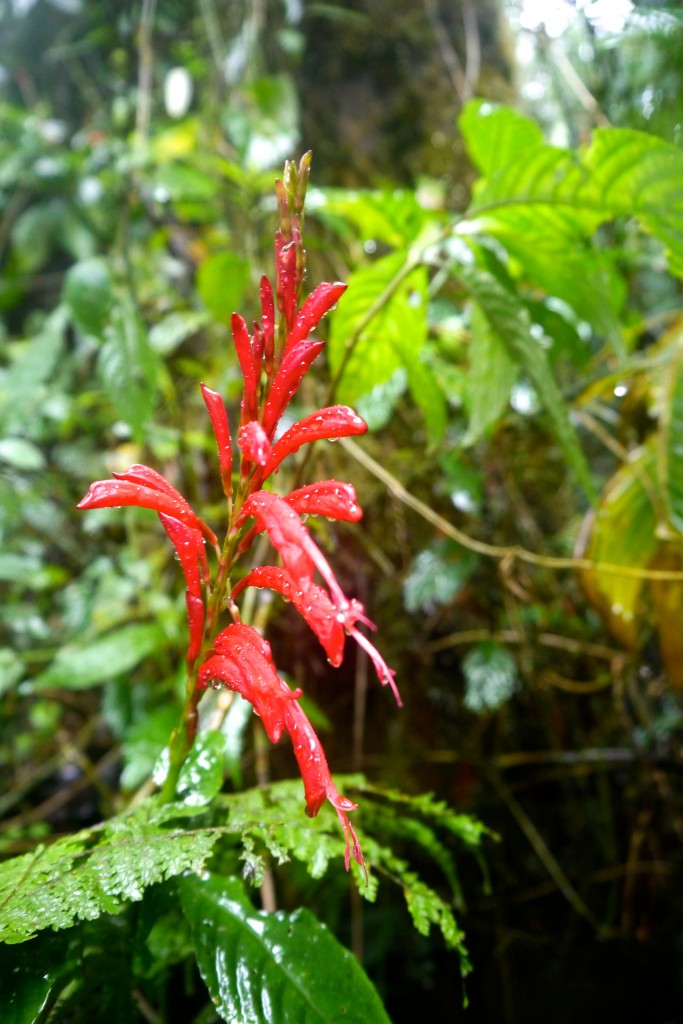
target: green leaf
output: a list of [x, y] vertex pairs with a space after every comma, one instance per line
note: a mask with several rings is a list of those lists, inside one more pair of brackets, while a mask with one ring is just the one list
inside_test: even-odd
[[45, 460], [43, 454], [37, 446], [23, 438], [15, 437], [8, 437], [0, 440], [0, 463], [4, 463], [16, 469], [24, 471], [37, 471], [45, 468]]
[[71, 267], [65, 277], [63, 291], [63, 300], [71, 315], [72, 320], [82, 332], [101, 339], [104, 335], [104, 331], [113, 302], [113, 289], [110, 271], [105, 261], [99, 258], [93, 258], [79, 262]]
[[182, 907], [192, 927], [198, 964], [215, 1006], [223, 1019], [230, 1024], [335, 1024], [342, 1020], [351, 1024], [390, 1024], [376, 992], [353, 955], [341, 946], [324, 925], [304, 908], [290, 914], [282, 911], [270, 914], [255, 910], [238, 879], [212, 876], [204, 879], [185, 878], [180, 884]]
[[420, 204], [414, 191], [407, 189], [393, 189], [384, 191], [327, 189], [319, 194], [323, 200], [318, 207], [315, 203], [316, 192], [310, 205], [314, 214], [339, 232], [346, 234], [355, 241], [372, 244], [383, 243], [393, 248], [401, 248], [412, 243], [428, 223], [434, 220], [434, 212], [425, 210]]
[[[333, 377], [344, 369], [337, 391], [338, 401], [354, 406], [377, 386], [385, 385], [401, 371], [405, 371], [407, 383], [414, 400], [423, 413], [432, 439], [440, 438], [446, 423], [445, 398], [432, 372], [422, 358], [427, 332], [427, 281], [425, 267], [413, 267], [406, 251], [398, 251], [354, 272], [349, 279], [349, 290], [331, 316], [331, 326], [327, 352]], [[347, 354], [350, 343], [353, 347], [347, 360]], [[374, 311], [368, 320], [368, 310]]]
[[182, 769], [177, 788], [177, 797], [188, 806], [201, 806], [207, 804], [221, 789], [224, 778], [223, 768], [225, 741], [221, 732], [208, 732], [198, 737]]
[[30, 946], [4, 946], [0, 966], [0, 991], [2, 995], [2, 1024], [38, 1024], [45, 1019], [43, 1014], [55, 993], [60, 991], [73, 970], [74, 965], [65, 959], [64, 941], [53, 936], [46, 936], [40, 941], [32, 942]]
[[465, 446], [473, 445], [492, 427], [497, 423], [508, 404], [512, 388], [519, 375], [519, 364], [500, 337], [493, 329], [478, 304], [473, 301], [471, 309], [471, 332], [469, 348], [469, 372], [466, 380], [469, 420], [467, 432], [463, 442]]
[[98, 362], [98, 368], [103, 385], [116, 412], [131, 428], [136, 438], [142, 439], [143, 430], [153, 411], [156, 401], [159, 358], [150, 345], [145, 328], [131, 302], [125, 300], [115, 310], [105, 333], [105, 341], [100, 351]]
[[479, 714], [495, 711], [510, 699], [514, 693], [518, 682], [517, 666], [514, 657], [503, 647], [493, 642], [485, 641], [472, 648], [462, 661], [462, 669], [466, 683], [464, 703], [469, 710]]
[[202, 869], [221, 830], [208, 828], [185, 831], [167, 829], [164, 824], [188, 811], [176, 806], [162, 807], [150, 800], [133, 813], [111, 819], [101, 830], [91, 829], [59, 840], [30, 854], [14, 858], [0, 865], [0, 942], [21, 943], [41, 930], [68, 928], [78, 920], [93, 920], [105, 913], [119, 913], [127, 902], [140, 900], [148, 886], [188, 871], [198, 872]]
[[197, 312], [187, 311], [172, 313], [158, 321], [151, 329], [149, 335], [149, 342], [154, 351], [163, 356], [173, 351], [186, 340], [195, 334], [209, 322], [209, 317], [205, 314]]
[[449, 605], [470, 577], [477, 563], [477, 557], [452, 542], [439, 541], [418, 553], [413, 562], [404, 584], [404, 600], [406, 609], [410, 612], [421, 610], [427, 611], [439, 605]]
[[56, 687], [78, 690], [102, 683], [131, 670], [147, 657], [163, 648], [167, 642], [163, 630], [156, 624], [145, 623], [126, 625], [87, 645], [68, 644], [61, 648], [51, 665], [34, 679], [31, 684], [33, 691]]
[[493, 275], [474, 267], [459, 265], [456, 272], [480, 307], [492, 330], [496, 333], [511, 355], [522, 367], [533, 383], [548, 415], [556, 437], [563, 449], [568, 462], [576, 474], [577, 480], [590, 496], [595, 494], [588, 467], [571, 422], [567, 406], [553, 376], [545, 351], [531, 335], [528, 313], [517, 297], [495, 279]]
[[678, 342], [676, 358], [672, 361], [667, 370], [668, 376], [665, 401], [662, 418], [662, 428], [660, 432], [659, 473], [662, 491], [665, 499], [669, 522], [679, 533], [683, 533], [683, 339]]
[[516, 160], [524, 161], [529, 150], [544, 143], [543, 134], [539, 125], [516, 110], [479, 99], [474, 99], [466, 103], [459, 118], [459, 126], [471, 158], [482, 174], [488, 175]]
[[242, 303], [250, 278], [249, 264], [244, 258], [231, 252], [218, 252], [210, 255], [201, 263], [197, 275], [197, 290], [202, 300], [214, 319], [221, 323], [229, 323], [232, 313], [238, 311]]
[[[591, 145], [580, 154], [542, 144], [528, 148], [522, 158], [514, 157], [477, 183], [467, 219], [483, 231], [504, 224], [510, 237], [530, 238], [547, 236], [575, 243], [590, 237], [601, 222], [621, 217], [636, 217], [643, 228], [659, 239], [669, 251], [678, 270], [683, 263], [683, 152], [676, 146], [643, 132], [609, 127], [596, 129]], [[499, 117], [496, 123], [504, 138], [509, 129], [506, 119]], [[489, 140], [488, 149], [495, 144]]]
[[[613, 475], [600, 499], [592, 526], [585, 556], [594, 562], [626, 567], [645, 568], [649, 566], [660, 543], [656, 535], [659, 489], [655, 478], [656, 458], [654, 445], [647, 445], [634, 452], [629, 460]], [[633, 646], [638, 636], [641, 617], [644, 579], [595, 570], [581, 572], [584, 589], [589, 599], [599, 610], [612, 632], [628, 646]]]

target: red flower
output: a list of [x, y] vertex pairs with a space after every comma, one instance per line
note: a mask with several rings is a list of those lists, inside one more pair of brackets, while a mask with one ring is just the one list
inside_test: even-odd
[[301, 690], [292, 691], [278, 675], [272, 659], [270, 646], [253, 627], [241, 624], [231, 624], [217, 636], [214, 646], [215, 653], [206, 660], [199, 671], [198, 682], [201, 687], [208, 687], [210, 680], [222, 680], [229, 688], [238, 692], [253, 705], [255, 710], [262, 720], [268, 737], [273, 743], [277, 743], [285, 726], [285, 706], [301, 695]]
[[195, 514], [185, 499], [165, 478], [149, 467], [135, 464], [124, 473], [115, 475], [115, 479], [94, 482], [77, 507], [83, 509], [109, 507], [136, 506], [155, 510], [178, 555], [187, 584], [186, 601], [190, 638], [186, 659], [190, 665], [195, 661], [201, 649], [205, 616], [205, 609], [202, 594], [202, 583], [208, 585], [210, 576], [205, 547], [204, 534], [216, 545], [216, 536]]
[[224, 493], [229, 498], [232, 493], [232, 458], [231, 439], [227, 414], [223, 400], [219, 394], [202, 383], [200, 387], [211, 421], [218, 448], [220, 470]]
[[313, 362], [324, 346], [323, 341], [301, 341], [287, 351], [282, 360], [271, 386], [266, 403], [262, 422], [267, 435], [272, 438], [276, 427], [287, 405], [298, 389], [303, 378]]
[[321, 643], [331, 664], [336, 667], [342, 664], [345, 639], [344, 627], [338, 617], [337, 609], [323, 588], [314, 583], [309, 584], [305, 590], [300, 588], [286, 569], [272, 566], [259, 566], [253, 570], [233, 588], [232, 595], [235, 600], [246, 587], [251, 586], [271, 589], [281, 594], [287, 601], [291, 601]]
[[[333, 664], [341, 662], [335, 633], [328, 632], [336, 638], [333, 642], [321, 639], [327, 633], [320, 624], [319, 614], [328, 619], [333, 617], [343, 628], [366, 652], [371, 659], [381, 683], [390, 686], [398, 704], [402, 703], [394, 679], [395, 673], [386, 663], [379, 652], [363, 633], [356, 628], [356, 623], [360, 621], [374, 630], [374, 624], [366, 617], [362, 604], [355, 600], [349, 600], [342, 591], [330, 566], [293, 509], [286, 500], [268, 491], [259, 491], [252, 495], [243, 506], [243, 515], [252, 515], [267, 533], [272, 544], [278, 551], [296, 590], [302, 593], [302, 598], [292, 599], [297, 607], [305, 607], [308, 593], [313, 583], [314, 570], [318, 570], [329, 591], [329, 605], [321, 613], [309, 611], [310, 624], [325, 647]], [[310, 607], [316, 607], [318, 598]], [[328, 642], [333, 652], [328, 651]]]
[[344, 832], [345, 842], [345, 867], [348, 872], [351, 851], [355, 860], [364, 871], [367, 879], [367, 873], [361, 848], [355, 832], [348, 819], [346, 812], [357, 809], [357, 805], [340, 794], [333, 782], [322, 746], [306, 715], [296, 701], [292, 701], [285, 709], [285, 721], [292, 743], [304, 784], [306, 804], [306, 812], [309, 817], [315, 817], [326, 798], [331, 803], [338, 815]]
[[310, 332], [316, 327], [325, 314], [329, 312], [346, 290], [347, 285], [339, 282], [332, 283], [324, 282], [319, 285], [305, 301], [287, 338], [285, 352], [301, 341], [305, 340]]
[[306, 813], [311, 817], [316, 816], [325, 800], [329, 800], [339, 817], [345, 835], [345, 866], [348, 871], [351, 852], [359, 866], [366, 870], [360, 844], [346, 814], [358, 806], [341, 795], [333, 782], [322, 746], [306, 715], [297, 703], [301, 690], [292, 691], [278, 675], [271, 654], [270, 646], [253, 627], [233, 623], [220, 633], [215, 642], [215, 653], [206, 660], [199, 671], [199, 686], [206, 687], [210, 682], [220, 681], [249, 701], [262, 720], [271, 742], [277, 743], [285, 729], [289, 732], [303, 781], [306, 803]]
[[317, 440], [359, 435], [367, 432], [367, 425], [363, 419], [347, 406], [337, 405], [321, 409], [303, 418], [287, 430], [273, 445], [272, 452], [262, 475], [263, 480], [272, 473], [288, 455], [297, 452], [302, 445]]
[[231, 326], [233, 338], [244, 381], [244, 385], [241, 412], [241, 420], [243, 424], [258, 417], [258, 397], [257, 392], [261, 369], [260, 362], [256, 365], [252, 344], [245, 321], [239, 314], [233, 313], [231, 319]]
[[113, 473], [114, 479], [95, 481], [77, 507], [81, 509], [132, 506], [151, 509], [160, 513], [164, 513], [194, 529], [200, 531], [213, 546], [218, 547], [216, 535], [194, 512], [185, 498], [161, 475], [149, 467], [135, 464], [123, 473]]
[[255, 462], [258, 466], [263, 467], [267, 464], [271, 454], [271, 444], [261, 424], [257, 420], [253, 420], [240, 427], [238, 442], [246, 461]]

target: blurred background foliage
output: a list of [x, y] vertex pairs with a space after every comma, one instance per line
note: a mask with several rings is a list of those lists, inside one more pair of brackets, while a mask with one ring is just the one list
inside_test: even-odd
[[[683, 1003], [681, 869], [682, 672], [683, 385], [681, 116], [683, 19], [677, 2], [442, 2], [265, 0], [142, 0], [0, 0], [0, 548], [2, 847], [6, 855], [26, 852], [40, 839], [91, 824], [120, 809], [148, 776], [176, 721], [186, 618], [178, 573], [148, 516], [135, 510], [79, 516], [72, 510], [91, 480], [140, 460], [165, 471], [196, 506], [220, 515], [221, 498], [197, 380], [223, 391], [234, 422], [241, 386], [227, 327], [232, 310], [255, 316], [259, 276], [272, 268], [273, 180], [286, 157], [314, 150], [308, 219], [309, 280], [346, 279], [352, 285], [330, 322], [326, 364], [300, 406], [337, 400], [355, 404], [373, 428], [363, 442], [316, 451], [316, 474], [353, 480], [366, 513], [361, 530], [320, 529], [346, 587], [365, 602], [406, 701], [400, 713], [370, 688], [361, 661], [334, 674], [289, 611], [272, 612], [269, 633], [279, 666], [303, 686], [323, 726], [331, 765], [416, 794], [427, 790], [481, 819], [502, 838], [486, 848], [491, 891], [484, 891], [477, 865], [461, 865], [470, 953], [469, 1013], [475, 1021], [678, 1021]], [[390, 895], [347, 914], [345, 879], [323, 888], [294, 870], [277, 881], [281, 906], [305, 902], [360, 952], [393, 1021], [455, 1017], [462, 1001], [457, 961], [438, 937], [417, 936]], [[265, 752], [239, 708], [225, 725], [227, 789], [292, 774], [289, 750]], [[631, 576], [590, 570], [590, 561], [626, 566]], [[646, 143], [610, 128], [642, 130], [664, 141]]]

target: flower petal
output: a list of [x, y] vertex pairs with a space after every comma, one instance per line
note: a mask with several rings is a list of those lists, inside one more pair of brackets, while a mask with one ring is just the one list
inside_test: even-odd
[[214, 647], [216, 653], [206, 660], [199, 671], [198, 684], [204, 688], [213, 680], [220, 679], [250, 702], [263, 721], [264, 727], [272, 742], [277, 743], [285, 726], [285, 709], [301, 695], [300, 689], [292, 691], [278, 675], [272, 659], [270, 646], [253, 627], [241, 624], [231, 624], [217, 636]]
[[254, 462], [262, 468], [267, 464], [272, 450], [270, 441], [261, 424], [255, 419], [241, 426], [239, 433], [238, 444], [246, 460]]
[[304, 376], [317, 356], [323, 349], [324, 343], [320, 341], [314, 342], [302, 341], [287, 351], [283, 358], [270, 389], [263, 416], [263, 426], [270, 439], [287, 405], [298, 389]]
[[331, 519], [352, 522], [358, 522], [362, 517], [362, 510], [358, 503], [355, 490], [351, 484], [332, 479], [309, 484], [287, 494], [284, 500], [301, 515], [323, 515]]
[[327, 439], [364, 434], [368, 428], [364, 420], [348, 406], [338, 405], [321, 409], [303, 418], [286, 431], [273, 446], [271, 456], [265, 468], [264, 479], [273, 472], [288, 455], [297, 452], [302, 445], [321, 439]]
[[303, 781], [306, 804], [306, 812], [309, 817], [316, 816], [325, 800], [329, 801], [336, 810], [343, 828], [345, 840], [345, 868], [349, 869], [351, 851], [358, 865], [367, 873], [361, 848], [356, 835], [348, 819], [346, 812], [357, 809], [357, 805], [340, 794], [333, 782], [322, 746], [311, 724], [300, 706], [295, 702], [291, 702], [284, 710], [286, 727], [290, 735]]
[[224, 493], [229, 498], [232, 493], [232, 460], [231, 439], [228, 418], [224, 402], [220, 394], [202, 383], [200, 386], [206, 407], [210, 417], [218, 449], [220, 470]]
[[281, 594], [287, 601], [291, 601], [314, 633], [325, 650], [331, 664], [336, 668], [342, 663], [345, 640], [345, 632], [336, 608], [323, 588], [314, 583], [310, 584], [306, 590], [301, 590], [286, 569], [272, 566], [259, 566], [253, 570], [233, 588], [232, 596], [235, 600], [247, 586], [253, 586], [271, 589]]
[[[208, 578], [208, 566], [205, 549], [204, 539], [199, 531], [164, 513], [159, 513], [161, 522], [178, 555], [187, 584], [189, 592], [196, 597], [201, 598], [201, 580]], [[203, 571], [200, 576], [200, 565]]]
[[264, 275], [260, 282], [260, 293], [262, 314], [261, 325], [264, 337], [264, 362], [266, 374], [269, 378], [273, 370], [275, 320], [274, 301], [272, 287], [268, 278]]
[[314, 563], [307, 542], [313, 543], [296, 512], [280, 497], [268, 491], [258, 491], [251, 495], [244, 504], [242, 511], [245, 516], [253, 515], [266, 531], [271, 542], [281, 555], [285, 567], [299, 586], [305, 588], [312, 582], [314, 573]]
[[254, 356], [251, 341], [245, 321], [239, 314], [233, 313], [231, 317], [231, 328], [234, 342], [244, 381], [244, 386], [241, 410], [242, 414], [241, 419], [242, 424], [257, 418], [258, 408], [257, 390], [260, 373], [260, 367], [255, 367]]
[[203, 637], [203, 633], [205, 617], [205, 609], [203, 599], [194, 595], [188, 589], [186, 592], [186, 604], [190, 638], [187, 654], [187, 659], [188, 665], [192, 665], [195, 661], [200, 653]]
[[[116, 474], [116, 479], [101, 480], [93, 482], [83, 499], [78, 503], [77, 508], [86, 509], [133, 506], [151, 509], [160, 513], [164, 513], [203, 533], [209, 542], [216, 546], [217, 538], [213, 532], [192, 510], [186, 500], [166, 481], [168, 489], [163, 491], [135, 482], [128, 477], [129, 470], [127, 474]], [[139, 467], [145, 470], [149, 467]]]
[[287, 338], [285, 352], [299, 342], [306, 339], [311, 330], [317, 327], [321, 319], [338, 301], [342, 294], [346, 291], [347, 285], [340, 282], [331, 283], [323, 281], [305, 301]]

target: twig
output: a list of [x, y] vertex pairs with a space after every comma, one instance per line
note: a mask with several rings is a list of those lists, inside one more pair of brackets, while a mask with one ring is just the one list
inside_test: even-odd
[[655, 580], [683, 581], [683, 570], [655, 570], [603, 562], [595, 562], [585, 558], [541, 555], [517, 545], [505, 547], [486, 543], [470, 537], [404, 488], [397, 478], [377, 462], [353, 441], [343, 437], [339, 442], [351, 456], [383, 483], [394, 497], [414, 510], [443, 533], [467, 549], [483, 555], [513, 563], [517, 560], [548, 569], [567, 570], [606, 574], [638, 579]]
[[520, 804], [495, 773], [489, 772], [488, 777], [493, 787], [505, 804], [529, 842], [539, 860], [548, 872], [561, 893], [578, 914], [589, 922], [596, 932], [602, 932], [601, 926], [581, 897], [572, 885], [536, 827]]
[[138, 73], [138, 101], [136, 117], [136, 133], [140, 142], [148, 139], [151, 111], [151, 100], [153, 69], [152, 29], [156, 6], [156, 0], [143, 0], [138, 39], [139, 68]]

